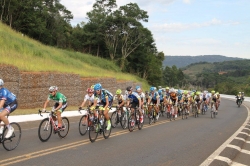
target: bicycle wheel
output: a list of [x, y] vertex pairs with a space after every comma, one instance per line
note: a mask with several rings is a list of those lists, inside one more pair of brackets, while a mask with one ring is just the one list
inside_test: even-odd
[[131, 114], [128, 120], [128, 129], [131, 133], [134, 129], [135, 127], [135, 121], [133, 115], [134, 117], [133, 113], [132, 116]]
[[39, 138], [42, 142], [46, 142], [50, 137], [52, 133], [52, 126], [50, 122], [49, 123], [49, 118], [46, 118], [42, 120], [39, 126], [38, 130], [38, 134]]
[[100, 128], [100, 124], [97, 122], [91, 122], [89, 126], [88, 125], [89, 131], [89, 138], [91, 142], [95, 142], [96, 139], [98, 135]]
[[149, 114], [149, 118], [148, 116], [149, 120], [149, 125], [151, 125], [153, 121], [153, 112], [152, 114], [153, 110], [152, 109], [150, 113]]
[[138, 129], [141, 130], [142, 129], [144, 124], [144, 119], [142, 123], [141, 123], [139, 119], [138, 125]]
[[114, 111], [111, 116], [111, 124], [112, 128], [115, 128], [119, 122], [119, 121], [118, 117], [119, 119], [117, 111]]
[[127, 114], [128, 113], [124, 112], [121, 114], [120, 123], [123, 129], [126, 129], [127, 127], [127, 118], [128, 120]]
[[186, 118], [185, 117], [186, 111], [184, 108], [182, 111], [182, 119]]
[[62, 128], [58, 133], [59, 137], [62, 138], [66, 137], [69, 131], [69, 127], [70, 127], [69, 121], [67, 117], [62, 117]]
[[[86, 134], [87, 133], [88, 125], [88, 116], [87, 115], [83, 115], [80, 120], [79, 123], [79, 132], [82, 136]], [[84, 125], [84, 119], [86, 119], [86, 123]]]
[[16, 148], [18, 145], [20, 141], [21, 137], [21, 128], [19, 124], [15, 122], [11, 123], [10, 122], [11, 127], [15, 128], [14, 129], [14, 131], [11, 137], [6, 139], [5, 138], [5, 134], [6, 136], [8, 129], [7, 131], [7, 127], [6, 126], [3, 132], [3, 142], [2, 142], [4, 149], [7, 149], [5, 150], [10, 151]]
[[107, 128], [108, 122], [106, 120], [105, 118], [104, 123], [102, 127], [103, 127], [103, 135], [105, 139], [108, 139], [111, 133], [112, 127], [109, 129], [111, 130], [107, 130]]

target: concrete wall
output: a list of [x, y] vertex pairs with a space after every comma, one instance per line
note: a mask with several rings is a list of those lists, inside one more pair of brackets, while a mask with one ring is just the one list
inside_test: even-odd
[[[62, 93], [67, 97], [69, 106], [79, 106], [81, 103], [85, 94], [86, 94], [86, 89], [92, 85], [96, 83], [101, 83], [104, 88], [115, 94], [115, 91], [119, 88], [124, 91], [127, 86], [131, 86], [135, 87], [137, 85], [141, 85], [141, 83], [135, 83], [131, 81], [118, 81], [114, 78], [87, 78], [81, 77], [77, 74], [73, 74], [53, 72], [25, 72], [19, 71], [17, 67], [9, 65], [0, 64], [0, 78], [3, 79], [5, 83], [4, 86], [14, 93], [17, 97], [19, 105], [18, 108], [41, 108], [48, 95], [48, 90], [50, 86], [55, 85], [59, 87], [58, 91]], [[50, 103], [52, 106], [53, 102]]]

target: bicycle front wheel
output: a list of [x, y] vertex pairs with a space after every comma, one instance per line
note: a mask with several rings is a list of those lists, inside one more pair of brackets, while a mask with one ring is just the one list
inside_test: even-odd
[[86, 134], [87, 133], [88, 125], [88, 119], [87, 115], [83, 115], [80, 120], [79, 123], [79, 132], [82, 136]]
[[100, 128], [100, 127], [99, 123], [91, 121], [89, 127], [88, 125], [89, 134], [89, 138], [91, 142], [95, 142], [95, 141], [97, 138]]
[[103, 126], [103, 137], [106, 139], [108, 139], [111, 133], [111, 129], [112, 129], [111, 127], [108, 131], [107, 128], [108, 123], [105, 118]]
[[128, 117], [126, 112], [123, 112], [121, 116], [120, 123], [123, 129], [126, 129], [127, 127], [127, 121]]
[[49, 123], [49, 118], [46, 118], [42, 120], [39, 126], [38, 130], [38, 134], [39, 138], [42, 142], [46, 142], [50, 137], [52, 133], [52, 126], [50, 122]]
[[15, 122], [11, 123], [10, 122], [11, 127], [15, 128], [14, 129], [14, 131], [11, 137], [6, 139], [5, 140], [5, 136], [7, 133], [7, 127], [5, 127], [5, 129], [3, 133], [3, 139], [4, 137], [3, 143], [3, 147], [8, 151], [10, 151], [16, 148], [18, 145], [20, 141], [21, 137], [21, 128], [19, 124]]
[[135, 121], [133, 113], [132, 116], [131, 114], [128, 120], [128, 129], [131, 133], [134, 129], [135, 127]]
[[62, 117], [62, 129], [60, 129], [59, 133], [58, 131], [58, 135], [61, 139], [62, 138], [66, 137], [69, 131], [69, 127], [70, 127], [69, 121], [67, 117]]
[[117, 125], [119, 121], [118, 116], [118, 115], [117, 111], [114, 111], [111, 116], [111, 124], [112, 128], [115, 128]]

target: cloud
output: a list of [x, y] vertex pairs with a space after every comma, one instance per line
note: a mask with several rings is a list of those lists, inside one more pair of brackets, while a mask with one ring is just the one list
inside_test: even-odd
[[224, 22], [215, 18], [211, 20], [206, 22], [200, 23], [189, 23], [185, 24], [181, 23], [167, 23], [159, 25], [155, 25], [149, 28], [152, 29], [155, 31], [176, 32], [178, 32], [186, 30], [195, 29], [205, 27], [220, 25], [238, 25], [239, 23], [240, 22], [235, 22], [231, 21], [227, 22]]
[[183, 0], [184, 3], [189, 4], [191, 3], [190, 0]]

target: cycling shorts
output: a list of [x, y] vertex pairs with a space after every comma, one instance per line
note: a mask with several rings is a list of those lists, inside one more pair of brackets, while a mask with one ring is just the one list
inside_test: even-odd
[[[67, 102], [66, 102], [64, 103], [63, 103], [61, 108], [58, 110], [56, 110], [62, 113], [67, 107]], [[54, 109], [58, 107], [59, 105], [59, 103], [55, 103], [53, 107]]]
[[[17, 100], [14, 100], [13, 102], [8, 105], [4, 104], [3, 109], [7, 111], [9, 114], [13, 112], [14, 112], [14, 111], [17, 107], [18, 105]], [[1, 111], [0, 110], [0, 112], [1, 112]]]

